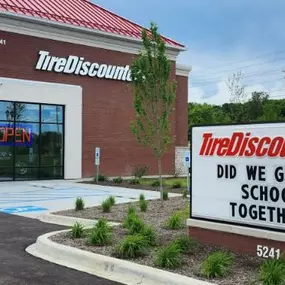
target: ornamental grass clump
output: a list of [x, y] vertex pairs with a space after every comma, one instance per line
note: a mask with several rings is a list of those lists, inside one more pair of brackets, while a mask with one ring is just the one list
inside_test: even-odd
[[129, 224], [127, 228], [130, 235], [133, 235], [141, 233], [145, 228], [146, 226], [143, 220], [137, 216], [133, 214], [129, 221]]
[[197, 248], [198, 244], [198, 242], [194, 240], [189, 236], [185, 234], [180, 236], [176, 239], [173, 242], [173, 244], [177, 245], [180, 249], [182, 253], [187, 253], [192, 252]]
[[157, 253], [155, 260], [155, 264], [157, 267], [173, 269], [174, 268], [180, 267], [182, 263], [181, 251], [180, 247], [176, 244], [170, 244], [170, 245], [164, 248], [160, 249]]
[[148, 201], [146, 200], [142, 200], [138, 203], [140, 204], [140, 208], [141, 212], [146, 212], [148, 208]]
[[149, 226], [145, 226], [140, 233], [140, 234], [144, 236], [146, 241], [149, 246], [156, 246], [157, 242], [157, 236], [153, 228]]
[[148, 247], [148, 243], [146, 239], [143, 235], [137, 234], [138, 235], [134, 235], [128, 236], [120, 242], [118, 246], [116, 247], [114, 251], [114, 255], [120, 258], [127, 259], [136, 258], [141, 256], [145, 254]]
[[100, 219], [95, 226], [94, 226], [89, 234], [88, 239], [89, 244], [97, 246], [102, 246], [110, 244], [112, 239], [112, 227], [108, 225], [107, 221], [104, 219]]
[[84, 235], [84, 226], [81, 224], [77, 222], [72, 226], [71, 231], [71, 237], [75, 239], [82, 238]]
[[176, 212], [171, 215], [171, 216], [166, 222], [165, 227], [168, 229], [172, 230], [176, 230], [181, 229], [185, 227], [185, 224], [183, 219], [180, 213]]
[[109, 203], [110, 201], [111, 206], [114, 206], [116, 202], [116, 200], [115, 196], [110, 196], [108, 199]]
[[108, 199], [107, 199], [103, 201], [102, 204], [102, 209], [104, 213], [108, 213], [111, 212], [112, 204], [112, 202]]
[[75, 209], [76, 211], [80, 211], [84, 210], [85, 205], [84, 200], [80, 197], [78, 197], [75, 202]]
[[201, 266], [201, 272], [203, 276], [207, 278], [211, 278], [224, 277], [230, 270], [233, 264], [234, 259], [232, 254], [225, 252], [221, 251], [217, 251], [208, 255], [208, 256], [204, 261]]
[[169, 200], [169, 196], [167, 191], [163, 191], [163, 200], [166, 200], [164, 201]]
[[261, 282], [261, 284], [266, 285], [284, 285], [285, 283], [285, 264], [284, 260], [280, 259], [270, 259], [263, 263], [260, 267], [258, 275], [258, 279], [257, 282]]

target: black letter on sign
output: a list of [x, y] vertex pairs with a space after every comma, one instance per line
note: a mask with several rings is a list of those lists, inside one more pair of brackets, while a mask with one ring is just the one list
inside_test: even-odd
[[248, 186], [249, 185], [246, 184], [242, 185], [241, 189], [244, 194], [242, 195], [242, 199], [248, 199], [249, 197]]
[[235, 208], [237, 205], [237, 203], [231, 202], [230, 203], [230, 204], [232, 208], [232, 217], [235, 217]]
[[233, 179], [236, 177], [236, 170], [235, 166], [231, 165], [230, 168], [230, 178]]
[[249, 180], [256, 180], [257, 168], [257, 166], [246, 166], [247, 170], [248, 181]]
[[260, 166], [259, 169], [259, 181], [266, 181], [266, 176], [265, 178], [266, 173], [265, 170], [265, 166]]
[[284, 176], [283, 167], [277, 167], [274, 174], [275, 174], [275, 178], [277, 182], [283, 182], [284, 180]]
[[222, 166], [220, 165], [218, 165], [217, 168], [217, 177], [219, 178], [223, 177], [224, 171]]

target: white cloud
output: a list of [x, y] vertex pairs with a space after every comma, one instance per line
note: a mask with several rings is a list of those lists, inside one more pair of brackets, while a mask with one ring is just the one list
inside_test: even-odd
[[274, 98], [280, 98], [285, 97], [285, 85], [284, 74], [282, 74], [283, 65], [283, 61], [270, 61], [273, 57], [266, 57], [256, 58], [258, 55], [249, 54], [242, 49], [235, 50], [232, 54], [210, 53], [206, 51], [191, 49], [179, 55], [178, 62], [187, 65], [192, 66], [192, 71], [189, 78], [189, 102], [215, 104], [220, 105], [229, 102], [229, 93], [225, 81], [233, 72], [242, 71], [245, 76], [244, 81], [246, 94], [248, 99], [251, 97], [251, 93], [255, 91], [267, 91]]

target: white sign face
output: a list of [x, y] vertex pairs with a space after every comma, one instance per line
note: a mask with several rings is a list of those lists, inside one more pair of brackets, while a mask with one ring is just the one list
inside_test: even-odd
[[95, 152], [95, 165], [99, 165], [100, 163], [100, 148], [96, 147]]
[[192, 183], [191, 218], [204, 219], [223, 222], [281, 230], [285, 230], [285, 123], [271, 123], [269, 124], [257, 124], [201, 127], [193, 127], [192, 132]]
[[123, 66], [110, 65], [104, 64], [100, 64], [96, 62], [92, 62], [86, 61], [84, 57], [80, 57], [71, 55], [67, 57], [61, 57], [53, 56], [47, 51], [39, 51], [39, 56], [38, 61], [36, 64], [36, 70], [51, 72], [61, 73], [66, 74], [71, 74], [83, 76], [88, 76], [94, 78], [102, 78], [114, 80], [131, 81], [131, 73], [129, 65]]
[[184, 154], [184, 161], [185, 167], [189, 168], [190, 166], [190, 151], [186, 151]]

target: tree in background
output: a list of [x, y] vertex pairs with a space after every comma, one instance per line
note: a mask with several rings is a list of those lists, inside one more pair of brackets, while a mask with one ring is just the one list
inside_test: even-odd
[[135, 118], [131, 123], [131, 128], [139, 143], [152, 149], [157, 159], [159, 175], [161, 199], [163, 199], [162, 164], [162, 160], [163, 156], [172, 142], [172, 137], [170, 125], [170, 115], [174, 108], [176, 89], [176, 82], [170, 80], [171, 68], [170, 63], [165, 54], [166, 50], [165, 44], [158, 32], [157, 27], [153, 22], [149, 31], [143, 30], [142, 33], [143, 46], [144, 48], [138, 56], [132, 63], [131, 68], [132, 85], [133, 89], [134, 99]]
[[[249, 109], [248, 112], [251, 120], [259, 120], [259, 118], [263, 116], [264, 112], [264, 106], [266, 102], [267, 102], [269, 98], [269, 94], [265, 92], [253, 92], [252, 95], [251, 99], [249, 100], [247, 104]], [[268, 108], [267, 111], [269, 111]]]
[[[190, 103], [188, 105], [189, 112], [188, 113], [188, 118], [189, 128], [194, 125], [207, 125], [229, 123], [242, 123], [262, 121], [272, 122], [273, 121], [285, 121], [285, 99], [271, 100], [268, 93], [264, 92], [253, 92], [251, 98], [247, 102], [243, 103], [227, 103], [220, 106], [206, 104]], [[191, 134], [189, 132], [189, 140]]]
[[242, 72], [240, 70], [239, 72], [233, 73], [228, 79], [226, 83], [230, 96], [230, 102], [233, 103], [244, 103], [246, 99], [245, 87], [242, 81], [244, 76]]

